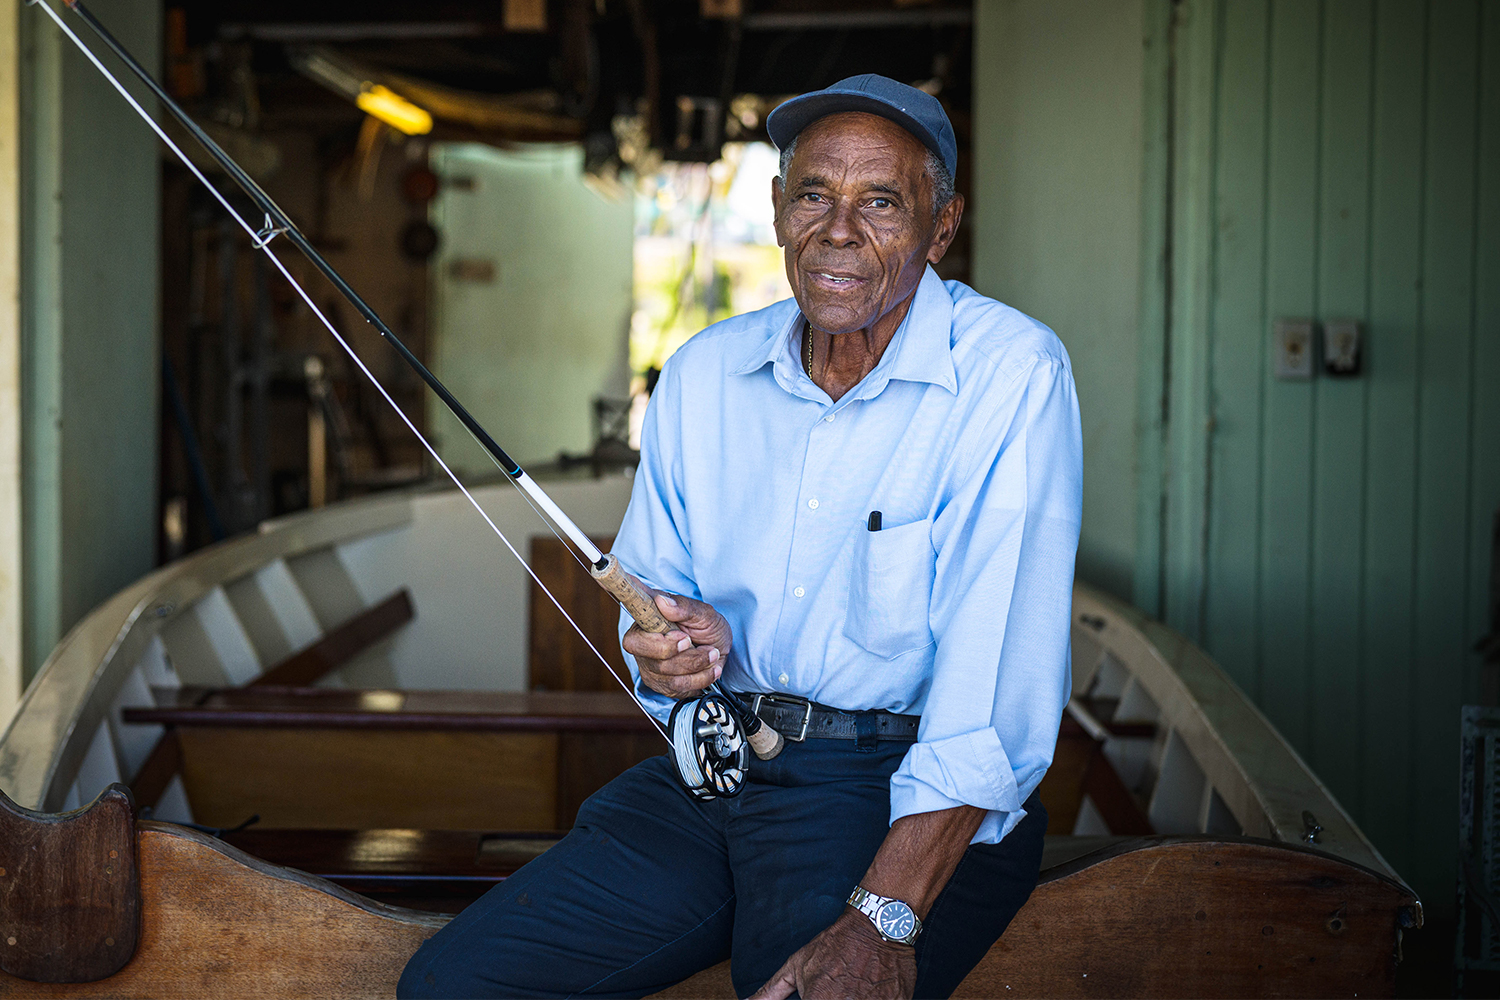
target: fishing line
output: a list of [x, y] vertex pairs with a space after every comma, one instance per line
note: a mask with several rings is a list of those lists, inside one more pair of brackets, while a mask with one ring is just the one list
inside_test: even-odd
[[[671, 744], [664, 728], [641, 701], [631, 685], [618, 675], [577, 623], [567, 612], [485, 510], [339, 332], [271, 248], [274, 237], [278, 235], [268, 218], [266, 228], [258, 232], [248, 223], [135, 98], [44, 0], [30, 0], [31, 4], [42, 9], [190, 171], [199, 180], [272, 263], [349, 357], [410, 430], [428, 453], [490, 527], [583, 641], [651, 722], [654, 730]], [[514, 481], [519, 477], [506, 476]]]

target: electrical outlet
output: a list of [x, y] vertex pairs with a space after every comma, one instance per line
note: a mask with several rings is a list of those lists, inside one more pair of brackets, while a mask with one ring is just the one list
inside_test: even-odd
[[1273, 373], [1276, 378], [1284, 380], [1309, 380], [1313, 378], [1314, 370], [1313, 356], [1314, 352], [1315, 328], [1313, 320], [1304, 318], [1282, 318], [1276, 320], [1273, 327], [1274, 343]]
[[1347, 377], [1359, 374], [1361, 365], [1361, 325], [1358, 320], [1350, 319], [1326, 320], [1323, 331], [1323, 363], [1325, 371], [1330, 376]]

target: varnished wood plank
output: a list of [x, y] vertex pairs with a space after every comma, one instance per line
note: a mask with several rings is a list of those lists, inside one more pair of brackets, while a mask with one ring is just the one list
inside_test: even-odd
[[1412, 785], [1412, 608], [1417, 404], [1419, 373], [1417, 353], [1421, 273], [1422, 102], [1426, 27], [1421, 7], [1403, 0], [1377, 0], [1375, 30], [1370, 269], [1370, 338], [1368, 360], [1367, 447], [1362, 636], [1363, 665], [1362, 801], [1371, 805], [1359, 818], [1365, 830], [1398, 871], [1412, 859], [1412, 832], [1404, 808], [1390, 808], [1389, 803], [1409, 803]]
[[[1312, 654], [1309, 663], [1313, 706], [1345, 704], [1360, 683], [1361, 545], [1364, 505], [1365, 413], [1368, 378], [1325, 378], [1320, 371], [1315, 387], [1312, 552]], [[1371, 50], [1374, 14], [1373, 0], [1327, 0], [1323, 7], [1319, 174], [1317, 290], [1319, 317], [1367, 319], [1370, 169]], [[1352, 811], [1360, 803], [1359, 712], [1320, 711], [1308, 734], [1307, 752], [1314, 770]]]
[[133, 957], [118, 973], [98, 982], [65, 986], [29, 983], [0, 974], [0, 995], [11, 997], [95, 997], [191, 1000], [202, 997], [387, 998], [394, 995], [394, 986], [409, 956], [448, 919], [379, 904], [302, 873], [277, 868], [200, 833], [164, 824], [142, 823], [139, 838], [142, 932]]
[[1464, 663], [1475, 636], [1466, 634], [1467, 576], [1463, 571], [1469, 544], [1468, 475], [1473, 336], [1476, 96], [1479, 17], [1477, 0], [1437, 0], [1429, 5], [1424, 164], [1422, 315], [1419, 361], [1422, 381], [1418, 407], [1414, 662], [1412, 763], [1418, 779], [1406, 817], [1424, 843], [1405, 870], [1414, 885], [1430, 893], [1452, 885], [1457, 874], [1455, 839], [1430, 837], [1430, 818], [1458, 814], [1457, 772], [1452, 760], [1458, 737]]
[[1075, 719], [1064, 714], [1052, 761], [1037, 791], [1048, 816], [1047, 834], [1070, 835], [1074, 830], [1084, 794], [1083, 785], [1090, 763], [1099, 753], [1099, 745]]
[[388, 598], [352, 617], [311, 645], [268, 669], [252, 681], [250, 685], [308, 686], [345, 664], [377, 642], [387, 637], [415, 616], [409, 592], [404, 588]]
[[[1266, 379], [1261, 493], [1259, 646], [1261, 651], [1261, 684], [1257, 702], [1293, 746], [1306, 749], [1309, 732], [1309, 686], [1310, 626], [1308, 611], [1311, 537], [1313, 382]], [[1270, 125], [1268, 136], [1266, 316], [1269, 324], [1282, 317], [1315, 317], [1319, 57], [1319, 7], [1299, 0], [1276, 0], [1272, 4], [1270, 66]], [[1261, 335], [1273, 335], [1268, 325]]]
[[228, 690], [181, 689], [176, 700], [155, 706], [125, 709], [125, 721], [178, 725], [295, 728], [466, 730], [506, 732], [548, 732], [566, 730], [633, 733], [654, 731], [654, 725], [623, 691], [572, 692], [408, 691], [260, 687]]
[[356, 892], [392, 900], [418, 900], [401, 905], [456, 912], [552, 846], [563, 835], [559, 832], [488, 833], [479, 831], [395, 829], [338, 830], [268, 829], [253, 828], [223, 836], [226, 842], [272, 864], [298, 869]]
[[[611, 677], [603, 664], [534, 581], [530, 588], [528, 648], [529, 686], [533, 691], [592, 691], [620, 689], [619, 681]], [[617, 678], [630, 678], [618, 640], [619, 604], [598, 585], [562, 542], [550, 536], [533, 537], [529, 561], [539, 580], [552, 592], [604, 658]], [[610, 536], [594, 538], [601, 551], [609, 551], [614, 539]]]
[[[1044, 873], [1036, 890], [1004, 934], [953, 994], [958, 998], [1035, 997], [1113, 997], [1392, 996], [1394, 989], [1398, 913], [1413, 902], [1403, 890], [1367, 871], [1310, 851], [1265, 842], [1175, 838], [1161, 842], [1136, 840], [1101, 850]], [[658, 997], [734, 997], [727, 962], [660, 993]]]
[[571, 829], [576, 819], [578, 809], [589, 796], [629, 768], [647, 759], [661, 755], [669, 749], [666, 741], [655, 732], [614, 733], [567, 731], [559, 733], [558, 785], [556, 829]]
[[[139, 883], [132, 802], [125, 786], [112, 784], [87, 809], [65, 814], [45, 814], [22, 809], [0, 791], [0, 971], [22, 979], [50, 983], [87, 983], [113, 975], [126, 964], [135, 950], [139, 929]], [[6, 992], [0, 980], [0, 996]]]
[[253, 814], [261, 814], [260, 827], [346, 829], [397, 827], [440, 829], [547, 830], [556, 818], [557, 735], [548, 733], [510, 733], [257, 728], [244, 729], [185, 726], [178, 729], [183, 746], [185, 787], [197, 821], [212, 826], [234, 827]]
[[1265, 288], [1267, 83], [1270, 9], [1268, 0], [1246, 0], [1224, 5], [1219, 72], [1220, 86], [1216, 116], [1214, 295], [1211, 368], [1214, 400], [1212, 504], [1207, 572], [1209, 580], [1201, 641], [1252, 699], [1259, 694], [1258, 588], [1262, 406], [1269, 365]]
[[1146, 812], [1141, 804], [1125, 785], [1109, 760], [1101, 751], [1091, 757], [1079, 789], [1090, 798], [1112, 834], [1133, 836], [1150, 834], [1154, 832]]
[[181, 748], [174, 729], [169, 727], [163, 733], [130, 783], [131, 792], [138, 807], [142, 809], [156, 805], [181, 767]]

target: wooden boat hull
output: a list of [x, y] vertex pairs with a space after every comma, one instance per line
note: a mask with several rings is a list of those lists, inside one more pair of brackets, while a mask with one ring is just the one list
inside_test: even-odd
[[[500, 709], [501, 701], [606, 695], [562, 688], [583, 676], [560, 645], [548, 671], [526, 670], [525, 575], [506, 580], [464, 531], [473, 515], [451, 495], [420, 493], [337, 507], [280, 522], [156, 572], [100, 606], [59, 645], [0, 744], [0, 786], [27, 809], [57, 813], [88, 801], [114, 782], [128, 782], [165, 817], [234, 825], [264, 805], [261, 845], [297, 828], [341, 826], [369, 834], [431, 818], [392, 814], [388, 802], [345, 802], [351, 812], [332, 817], [326, 787], [382, 788], [411, 748], [360, 754], [398, 731], [430, 741], [527, 733], [536, 759], [493, 778], [525, 784], [526, 810], [513, 802], [502, 815], [446, 819], [449, 838], [566, 827], [579, 796], [636, 758], [608, 741], [655, 739], [602, 710], [545, 719], [537, 706]], [[962, 996], [1390, 996], [1402, 933], [1421, 924], [1421, 904], [1293, 749], [1202, 649], [1131, 608], [1080, 583], [1073, 597], [1073, 700], [1043, 793], [1052, 820], [1039, 888], [1007, 933], [959, 990]], [[115, 996], [255, 995], [389, 996], [405, 959], [444, 918], [388, 907], [176, 827], [140, 823], [141, 945], [125, 968], [95, 983], [63, 986], [0, 979], [0, 995]], [[326, 688], [257, 695], [255, 685], [328, 657], [360, 616], [370, 616], [401, 590], [416, 612], [398, 634], [342, 666]], [[239, 763], [271, 758], [259, 742], [279, 726], [322, 731], [328, 761], [297, 786], [267, 791], [263, 776], [236, 773]], [[558, 502], [590, 513], [589, 532], [612, 532], [629, 492], [623, 483], [566, 483]], [[532, 514], [502, 486], [477, 492], [489, 511], [519, 533]], [[722, 967], [668, 990], [674, 996], [733, 995]], [[390, 873], [365, 868], [319, 871], [373, 892]], [[613, 639], [614, 610], [605, 604], [583, 617], [602, 648]], [[457, 710], [423, 688], [478, 689]], [[456, 870], [445, 861], [413, 876], [451, 878]], [[446, 557], [439, 573], [417, 555], [441, 549]], [[345, 718], [310, 702], [350, 705]], [[643, 725], [622, 695], [614, 695], [635, 726]], [[343, 760], [376, 770], [337, 772]], [[474, 871], [468, 888], [496, 874]]]
[[[1244, 838], [1158, 837], [1116, 842], [1049, 868], [1001, 941], [961, 985], [955, 996], [1158, 997], [1376, 997], [1392, 995], [1396, 965], [1394, 915], [1416, 903], [1407, 889], [1373, 872], [1311, 850]], [[315, 877], [266, 863], [207, 835], [180, 826], [143, 822], [138, 825], [140, 936], [134, 955], [117, 973], [93, 983], [33, 983], [0, 973], [0, 996], [23, 998], [264, 996], [287, 997], [390, 997], [408, 956], [449, 918], [376, 903]], [[662, 997], [735, 997], [726, 962], [664, 991]]]

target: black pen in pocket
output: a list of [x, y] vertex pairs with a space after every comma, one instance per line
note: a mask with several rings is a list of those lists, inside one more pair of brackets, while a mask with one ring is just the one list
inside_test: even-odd
[[878, 509], [869, 513], [867, 525], [869, 531], [873, 532], [880, 531], [882, 527], [882, 514]]

